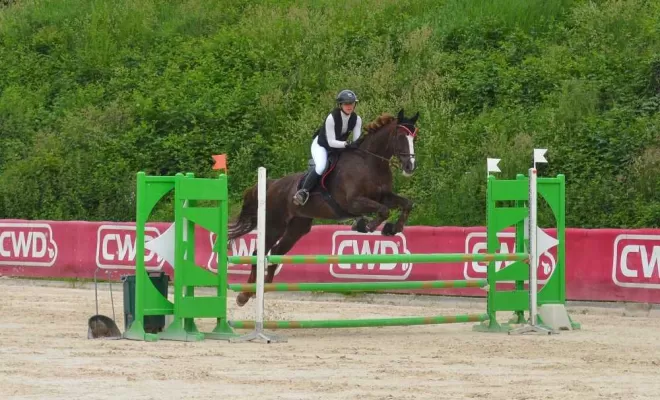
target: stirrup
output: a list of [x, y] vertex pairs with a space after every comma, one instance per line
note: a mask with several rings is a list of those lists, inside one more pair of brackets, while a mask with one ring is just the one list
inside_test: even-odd
[[309, 198], [309, 194], [306, 190], [302, 189], [301, 188], [293, 197], [293, 203], [299, 206], [305, 205]]

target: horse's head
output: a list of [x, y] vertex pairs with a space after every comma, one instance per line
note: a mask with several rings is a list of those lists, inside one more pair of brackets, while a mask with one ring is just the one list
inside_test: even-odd
[[411, 118], [406, 118], [404, 115], [404, 110], [402, 109], [398, 112], [396, 127], [393, 133], [392, 142], [393, 140], [393, 155], [399, 159], [404, 176], [411, 176], [416, 168], [414, 146], [414, 140], [417, 134], [418, 129], [415, 125], [419, 116], [419, 111]]
[[363, 151], [386, 162], [395, 156], [399, 159], [403, 172], [404, 176], [411, 176], [416, 167], [415, 163], [414, 146], [414, 142], [418, 129], [415, 125], [419, 116], [418, 112], [411, 118], [405, 118], [403, 109], [401, 109], [396, 117], [388, 113], [384, 113], [373, 121], [365, 126], [367, 133], [361, 137], [358, 141], [359, 148]]

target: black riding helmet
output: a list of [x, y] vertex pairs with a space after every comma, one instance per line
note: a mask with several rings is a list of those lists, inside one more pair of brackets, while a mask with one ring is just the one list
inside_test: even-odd
[[349, 103], [358, 103], [359, 101], [357, 97], [353, 91], [349, 90], [343, 90], [337, 95], [336, 100], [337, 104]]

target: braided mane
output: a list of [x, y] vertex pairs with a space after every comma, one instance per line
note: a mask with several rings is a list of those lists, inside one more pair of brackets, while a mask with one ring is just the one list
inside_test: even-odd
[[390, 114], [385, 112], [379, 116], [374, 120], [366, 125], [365, 128], [368, 131], [365, 133], [372, 133], [396, 119], [396, 117]]

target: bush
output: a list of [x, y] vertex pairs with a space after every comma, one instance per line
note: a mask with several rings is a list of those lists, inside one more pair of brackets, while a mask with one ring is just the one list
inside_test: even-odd
[[[419, 110], [418, 171], [412, 180], [396, 175], [397, 190], [413, 198], [417, 205], [411, 216], [411, 225], [484, 225], [485, 157], [500, 157], [503, 179], [527, 171], [533, 147], [549, 147], [546, 175], [566, 174], [569, 227], [660, 227], [660, 142], [657, 131], [660, 102], [660, 59], [656, 52], [659, 42], [660, 5], [642, 0], [607, 2], [521, 0], [424, 2], [417, 0], [366, 0], [346, 3], [236, 0], [218, 3], [189, 0], [184, 2], [71, 0], [56, 2], [26, 0], [0, 8], [0, 218], [134, 221], [135, 172], [168, 175], [184, 172], [213, 176], [211, 154], [228, 153], [232, 202], [236, 205], [244, 188], [254, 183], [258, 166], [268, 167], [271, 178], [306, 169], [311, 136], [333, 105], [334, 94], [346, 87], [356, 91], [361, 100], [358, 111], [365, 121], [403, 107], [411, 114]], [[165, 205], [158, 216], [172, 211]]]

